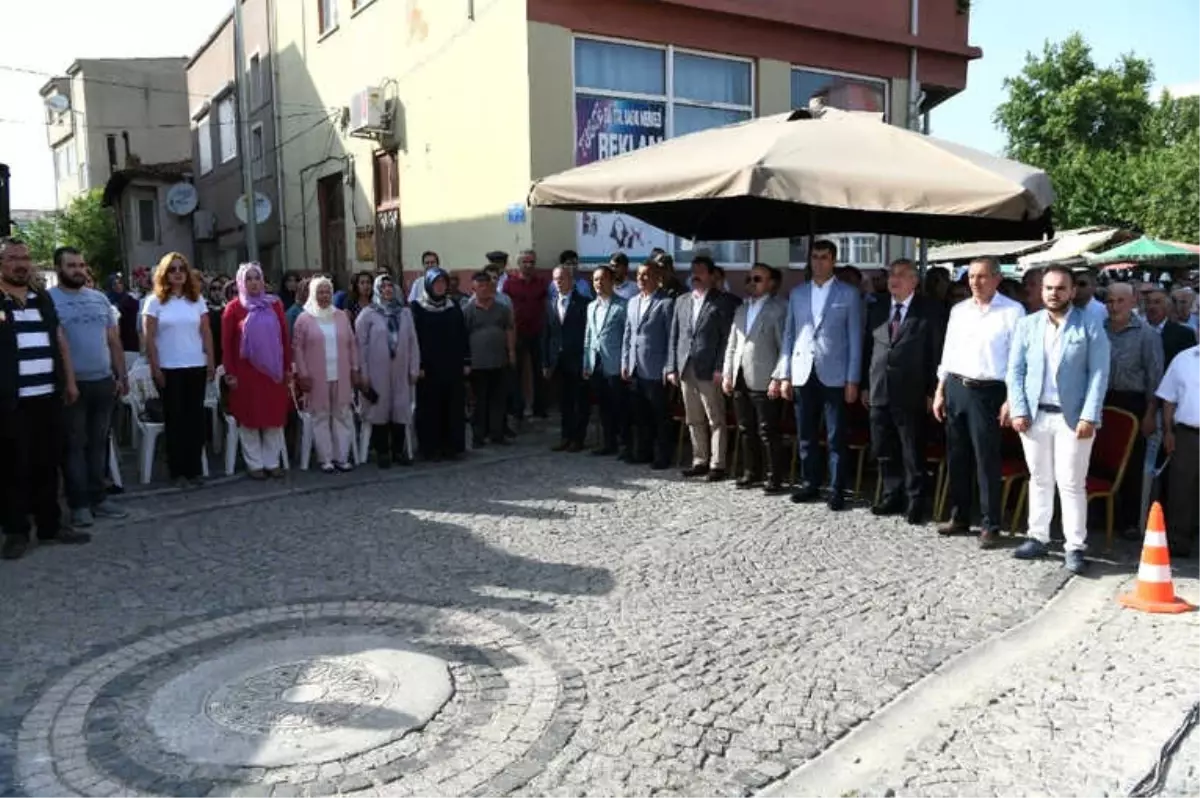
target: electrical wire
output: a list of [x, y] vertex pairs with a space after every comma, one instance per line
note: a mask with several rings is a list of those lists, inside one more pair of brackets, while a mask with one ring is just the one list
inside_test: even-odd
[[1200, 721], [1200, 700], [1192, 705], [1181, 723], [1160, 749], [1158, 758], [1151, 770], [1136, 783], [1129, 793], [1130, 798], [1149, 798], [1162, 790], [1172, 759], [1185, 738]]

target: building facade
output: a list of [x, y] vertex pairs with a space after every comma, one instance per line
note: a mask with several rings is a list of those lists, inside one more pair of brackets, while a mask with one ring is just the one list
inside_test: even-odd
[[151, 164], [177, 163], [192, 156], [187, 123], [187, 90], [184, 58], [136, 58], [132, 59], [80, 59], [71, 64], [64, 76], [51, 79], [39, 90], [46, 108], [47, 138], [54, 160], [57, 208], [64, 209], [75, 196], [92, 189], [101, 188], [120, 170]]
[[128, 276], [140, 267], [145, 267], [152, 271], [164, 254], [171, 252], [183, 254], [190, 262], [195, 263], [191, 214], [183, 212], [186, 208], [173, 207], [172, 189], [192, 183], [191, 160], [185, 159], [178, 162], [131, 166], [117, 171], [104, 185], [103, 203], [114, 210], [124, 267], [123, 271]]
[[[965, 87], [967, 63], [981, 53], [967, 44], [968, 8], [961, 0], [843, 0], [835, 5], [819, 0], [608, 0], [305, 0], [278, 7], [279, 95], [284, 105], [331, 109], [327, 119], [286, 119], [281, 125], [285, 204], [296, 221], [285, 230], [295, 268], [345, 274], [380, 265], [418, 267], [422, 250], [436, 250], [451, 269], [475, 269], [487, 250], [536, 248], [544, 265], [568, 248], [595, 262], [620, 249], [637, 259], [659, 245], [686, 262], [690, 246], [621, 214], [580, 214], [522, 209], [531, 180], [676, 135], [807, 106], [814, 97], [831, 106], [882, 113], [891, 124], [914, 125], [918, 116]], [[806, 241], [704, 242], [720, 262], [737, 269], [757, 260], [799, 266], [806, 258]], [[898, 254], [901, 244], [865, 234], [839, 234], [844, 262], [873, 267]], [[363, 102], [363, 90], [375, 88], [381, 103]]]
[[[262, 209], [271, 208], [268, 216], [256, 225], [259, 258], [269, 277], [278, 278], [286, 260], [281, 249], [281, 174], [278, 166], [277, 131], [278, 127], [274, 72], [275, 60], [272, 42], [273, 10], [271, 0], [244, 0], [242, 7], [245, 73], [242, 85], [249, 101], [249, 152], [244, 152], [239, 128], [240, 108], [236, 87], [233, 13], [229, 14], [191, 58], [186, 67], [194, 179], [199, 201], [193, 219], [197, 266], [211, 273], [233, 274], [238, 264], [247, 259], [245, 224], [236, 212], [240, 204], [244, 210], [243, 158], [250, 158], [255, 193], [267, 199], [257, 204]], [[299, 118], [314, 118], [311, 113]]]

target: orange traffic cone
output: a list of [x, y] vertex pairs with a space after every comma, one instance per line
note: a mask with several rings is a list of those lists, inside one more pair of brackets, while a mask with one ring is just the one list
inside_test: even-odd
[[1176, 596], [1174, 592], [1162, 506], [1156, 501], [1150, 511], [1137, 579], [1134, 591], [1118, 596], [1118, 601], [1124, 606], [1151, 613], [1180, 613], [1196, 610], [1195, 606]]

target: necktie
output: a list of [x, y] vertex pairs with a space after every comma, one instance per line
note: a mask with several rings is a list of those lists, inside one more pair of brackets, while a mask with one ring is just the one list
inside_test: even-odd
[[894, 310], [890, 325], [890, 338], [893, 343], [897, 339], [902, 321], [902, 305], [898, 303], [894, 305]]
[[568, 303], [569, 297], [565, 296], [561, 296], [559, 302], [559, 311], [560, 321], [564, 321]]

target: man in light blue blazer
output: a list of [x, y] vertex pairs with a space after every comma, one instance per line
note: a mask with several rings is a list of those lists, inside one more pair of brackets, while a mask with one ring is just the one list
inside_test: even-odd
[[1049, 541], [1056, 484], [1061, 502], [1066, 568], [1077, 575], [1087, 567], [1083, 555], [1086, 545], [1086, 478], [1096, 430], [1100, 426], [1110, 367], [1110, 343], [1102, 323], [1072, 303], [1075, 290], [1074, 274], [1066, 267], [1054, 266], [1044, 269], [1042, 284], [1043, 309], [1020, 320], [1015, 329], [1008, 362], [1007, 391], [1012, 426], [1020, 435], [1029, 473], [1029, 528], [1027, 541], [1015, 550], [1014, 557], [1031, 560], [1045, 555]]
[[639, 293], [627, 303], [625, 328], [622, 347], [622, 379], [630, 385], [632, 416], [636, 441], [636, 448], [629, 453], [631, 462], [651, 463], [655, 470], [664, 470], [670, 466], [672, 444], [667, 406], [666, 371], [674, 303], [671, 297], [661, 289], [658, 265], [648, 261], [637, 270]]
[[626, 317], [626, 301], [615, 293], [615, 272], [608, 266], [601, 266], [593, 272], [592, 283], [597, 298], [588, 306], [582, 369], [585, 380], [589, 380], [599, 408], [603, 438], [602, 446], [592, 452], [596, 455], [608, 456], [617, 454], [619, 439], [629, 449], [628, 392], [621, 377], [622, 349]]
[[844, 510], [845, 405], [857, 402], [863, 350], [864, 321], [859, 290], [834, 278], [838, 247], [831, 241], [819, 240], [813, 243], [810, 253], [811, 279], [793, 290], [790, 297], [782, 349], [768, 392], [794, 400], [801, 478], [791, 497], [797, 503], [817, 501], [822, 480], [817, 435], [823, 413], [827, 432], [828, 464], [831, 490], [828, 501], [829, 509], [836, 511]]

